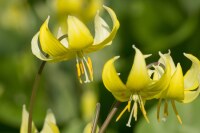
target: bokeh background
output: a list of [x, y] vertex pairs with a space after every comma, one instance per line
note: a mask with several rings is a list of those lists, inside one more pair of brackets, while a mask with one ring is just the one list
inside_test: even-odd
[[[75, 60], [57, 63], [48, 63], [43, 73], [36, 99], [33, 115], [33, 119], [38, 129], [42, 128], [47, 109], [51, 108], [55, 115], [59, 127], [62, 133], [81, 133], [86, 124], [92, 120], [97, 102], [101, 102], [101, 110], [98, 124], [101, 126], [111, 108], [115, 98], [105, 88], [101, 79], [101, 74], [104, 63], [113, 56], [120, 55], [120, 58], [116, 64], [117, 69], [121, 74], [121, 79], [125, 82], [133, 62], [134, 52], [132, 45], [136, 45], [145, 54], [153, 54], [152, 57], [148, 58], [147, 62], [157, 61], [159, 57], [157, 51], [166, 52], [170, 49], [173, 58], [176, 63], [180, 62], [183, 68], [184, 74], [192, 63], [184, 57], [183, 53], [190, 53], [200, 58], [200, 0], [103, 0], [104, 4], [111, 7], [116, 13], [121, 25], [116, 37], [112, 45], [90, 55], [93, 61], [94, 69], [94, 82], [87, 84], [80, 84], [77, 79], [76, 75]], [[0, 3], [0, 133], [18, 133], [20, 128], [22, 113], [22, 105], [25, 104], [28, 108], [33, 82], [41, 61], [34, 56], [31, 51], [31, 40], [33, 36], [39, 29], [41, 25], [49, 14], [51, 16], [50, 29], [55, 33], [57, 26], [63, 24], [62, 19], [66, 17], [67, 11], [73, 11], [76, 15], [78, 14], [82, 20], [91, 24], [93, 14], [91, 9], [89, 12], [83, 12], [84, 9], [77, 9], [88, 4], [95, 0], [73, 0], [79, 3], [69, 7], [68, 4], [57, 4], [57, 0], [1, 0]], [[145, 106], [147, 110], [150, 120], [150, 124], [147, 124], [139, 112], [139, 118], [137, 122], [132, 121], [132, 128], [125, 127], [130, 113], [125, 113], [118, 123], [114, 120], [126, 104], [122, 104], [109, 126], [106, 133], [118, 133], [125, 132], [140, 133], [144, 132], [153, 133], [163, 133], [167, 132], [178, 133], [198, 133], [200, 130], [200, 118], [199, 114], [200, 110], [200, 97], [193, 102], [185, 105], [177, 103], [180, 115], [183, 121], [183, 125], [179, 124], [170, 106], [169, 108], [169, 116], [166, 122], [162, 122], [158, 123], [156, 119], [156, 100], [148, 101]], [[62, 1], [71, 1], [69, 0], [59, 0]], [[104, 17], [109, 16], [105, 14]]]

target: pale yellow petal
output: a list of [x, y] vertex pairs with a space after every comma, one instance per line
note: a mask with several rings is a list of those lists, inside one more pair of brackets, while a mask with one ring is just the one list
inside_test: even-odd
[[[107, 24], [105, 23], [104, 22], [102, 19], [98, 18], [98, 14], [97, 13], [97, 17], [96, 19], [100, 21], [98, 22], [99, 21], [95, 21], [95, 26], [96, 24], [95, 28], [98, 27], [98, 29], [95, 29], [96, 34], [95, 36], [95, 40], [99, 40], [95, 42], [98, 42], [92, 45], [83, 51], [85, 51], [87, 53], [95, 51], [102, 49], [105, 45], [109, 44], [114, 38], [118, 30], [120, 25], [116, 15], [114, 11], [110, 8], [105, 6], [103, 6], [107, 11], [111, 17], [113, 24], [112, 30], [108, 36], [107, 33], [109, 30], [107, 28]], [[101, 35], [101, 41], [98, 36], [98, 35]], [[104, 27], [105, 25], [106, 24], [106, 27]]]
[[45, 61], [49, 61], [53, 59], [50, 58], [45, 56], [44, 54], [39, 47], [38, 38], [39, 40], [39, 32], [37, 33], [36, 34], [32, 39], [31, 44], [32, 53], [38, 58]]
[[93, 41], [93, 38], [89, 30], [83, 22], [82, 22], [77, 18], [73, 16], [68, 16], [67, 22], [68, 24], [68, 36], [69, 48], [73, 50], [81, 50], [91, 45], [92, 45]]
[[68, 48], [67, 34], [63, 34], [62, 29], [63, 28], [59, 27], [57, 35], [57, 38], [64, 47]]
[[63, 56], [64, 55], [69, 52], [70, 52], [69, 49], [68, 49], [61, 44], [58, 39], [53, 36], [48, 27], [48, 23], [50, 18], [48, 17], [41, 27], [40, 30], [39, 38], [40, 40], [40, 44], [42, 51], [49, 55], [51, 57]]
[[104, 66], [102, 74], [102, 79], [105, 86], [114, 96], [117, 100], [122, 101], [122, 102], [125, 101], [129, 100], [131, 93], [130, 95], [129, 89], [128, 91], [125, 85], [121, 80], [118, 75], [114, 66], [114, 61], [120, 57], [115, 57], [106, 62], [106, 64]]
[[[55, 123], [50, 122], [48, 123], [51, 129], [52, 133], [60, 133], [59, 129]], [[45, 131], [44, 133], [46, 133]]]
[[[29, 114], [27, 110], [26, 111], [26, 107], [27, 106], [23, 105], [22, 116], [22, 120], [20, 129], [20, 133], [27, 133], [28, 131], [28, 120]], [[38, 132], [33, 122], [32, 123], [32, 133], [38, 133]]]
[[165, 95], [164, 98], [168, 99], [179, 100], [183, 100], [184, 96], [184, 80], [181, 66], [179, 65], [181, 64], [178, 64], [176, 70], [172, 76], [169, 86], [166, 91], [164, 95]]
[[[169, 61], [171, 69], [171, 74], [173, 74], [174, 73], [176, 69], [175, 64], [170, 54], [171, 54], [171, 52], [169, 49], [168, 53], [164, 54], [164, 55]], [[161, 57], [159, 60], [159, 63], [163, 63], [164, 61]]]
[[95, 30], [94, 45], [101, 43], [103, 40], [109, 36], [111, 31], [110, 28], [106, 22], [99, 16], [99, 12], [98, 12], [95, 18]]
[[184, 54], [186, 57], [192, 61], [192, 65], [185, 75], [184, 76], [184, 86], [185, 90], [192, 90], [196, 89], [199, 85], [198, 76], [199, 78], [200, 72], [200, 63], [198, 59], [194, 56], [190, 54]]
[[148, 70], [146, 64], [144, 56], [139, 49], [134, 46], [133, 47], [135, 50], [136, 51], [135, 56], [133, 63], [133, 65], [129, 74], [126, 85], [129, 90], [133, 92], [141, 91], [142, 90], [146, 88], [150, 82], [150, 78], [148, 74]]
[[189, 103], [195, 100], [199, 95], [200, 91], [200, 87], [198, 87], [198, 89], [193, 91], [187, 90], [184, 91], [184, 98], [181, 102], [185, 103]]
[[[83, 131], [83, 133], [92, 133], [92, 127], [93, 125], [92, 124], [94, 123], [90, 122], [85, 126], [85, 127]], [[99, 126], [97, 126], [95, 133], [98, 133], [99, 131]]]
[[48, 112], [46, 116], [43, 128], [41, 132], [42, 133], [59, 133], [59, 130], [57, 126], [56, 127], [56, 122], [55, 117], [51, 110], [48, 110]]

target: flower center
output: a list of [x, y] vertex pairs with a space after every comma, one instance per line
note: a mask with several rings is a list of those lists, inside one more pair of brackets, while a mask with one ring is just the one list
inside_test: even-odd
[[82, 79], [85, 77], [85, 79], [84, 83], [88, 83], [92, 81], [93, 81], [93, 71], [92, 62], [90, 58], [91, 57], [88, 57], [86, 58], [83, 53], [84, 52], [77, 52], [76, 59], [76, 61], [77, 75], [80, 83], [83, 83]]
[[144, 103], [140, 95], [136, 94], [133, 95], [131, 95], [127, 105], [126, 106], [123, 110], [119, 115], [116, 120], [117, 121], [119, 120], [126, 110], [128, 110], [128, 112], [130, 112], [131, 104], [132, 101], [134, 101], [134, 103], [132, 107], [128, 122], [127, 122], [126, 126], [131, 127], [131, 121], [133, 116], [136, 122], [137, 120], [138, 105], [138, 103], [143, 115], [148, 123], [149, 123], [149, 120], [147, 116], [146, 111], [144, 107]]

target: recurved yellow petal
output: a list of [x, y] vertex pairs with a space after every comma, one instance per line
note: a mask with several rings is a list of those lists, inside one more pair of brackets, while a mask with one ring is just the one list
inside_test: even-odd
[[164, 73], [160, 70], [159, 69], [161, 69], [161, 68], [159, 65], [158, 69], [157, 73], [156, 71], [157, 76], [155, 81], [151, 81], [151, 85], [150, 83], [145, 89], [140, 92], [140, 94], [144, 99], [148, 99], [159, 98], [163, 97], [163, 93], [167, 88], [170, 82], [171, 78], [171, 72], [170, 59], [165, 54], [159, 53], [160, 56], [163, 61], [162, 62], [165, 68], [163, 68], [162, 68], [163, 70], [164, 69]]
[[48, 17], [41, 27], [40, 29], [39, 38], [41, 47], [43, 52], [44, 52], [50, 56], [55, 57], [59, 56], [63, 56], [66, 53], [70, 51], [65, 47], [53, 36], [48, 27], [48, 24], [50, 17]]
[[39, 37], [39, 32], [37, 33], [36, 34], [32, 39], [31, 44], [32, 53], [38, 58], [45, 61], [49, 61], [53, 59], [50, 58], [45, 56], [39, 47], [38, 41]]
[[114, 66], [114, 61], [120, 57], [118, 56], [115, 57], [106, 62], [106, 64], [104, 66], [102, 74], [102, 79], [105, 86], [114, 96], [117, 100], [121, 101], [121, 102], [129, 100], [130, 96], [130, 92], [126, 87], [125, 85], [121, 80], [118, 75]]
[[177, 100], [183, 100], [184, 98], [184, 80], [181, 66], [179, 65], [181, 64], [178, 64], [176, 70], [172, 76], [169, 86], [166, 91], [164, 98], [168, 99]]
[[68, 24], [68, 36], [69, 48], [73, 50], [81, 50], [91, 45], [92, 45], [93, 41], [93, 38], [89, 30], [84, 23], [83, 23], [77, 18], [73, 16], [68, 16], [67, 22]]
[[[96, 51], [103, 48], [106, 45], [111, 43], [111, 42], [114, 38], [120, 25], [116, 15], [114, 11], [110, 8], [106, 6], [103, 6], [107, 11], [110, 15], [112, 20], [113, 25], [112, 30], [108, 36], [107, 33], [109, 30], [107, 29], [107, 25], [102, 19], [98, 17], [98, 15], [97, 13], [95, 24], [95, 28], [97, 27], [97, 29], [95, 29], [95, 35], [95, 39], [94, 39], [96, 43], [95, 43], [91, 46], [84, 50], [87, 53], [91, 52]], [[100, 35], [101, 37], [98, 36]], [[100, 21], [97, 21], [98, 20]]]
[[101, 43], [103, 40], [109, 36], [111, 30], [110, 29], [110, 28], [106, 22], [99, 16], [99, 12], [97, 12], [97, 15], [95, 17], [95, 30], [94, 45]]
[[184, 86], [185, 90], [192, 90], [196, 89], [199, 85], [199, 78], [198, 80], [200, 73], [200, 61], [194, 56], [190, 54], [184, 54], [186, 57], [192, 61], [192, 64], [190, 68], [186, 73], [184, 76]]
[[134, 46], [133, 47], [135, 50], [136, 51], [133, 63], [133, 65], [129, 74], [126, 85], [130, 90], [130, 91], [135, 92], [139, 91], [143, 89], [145, 89], [150, 82], [150, 77], [149, 77], [147, 68], [144, 56], [139, 49]]
[[[169, 62], [171, 69], [171, 74], [173, 74], [175, 72], [176, 68], [173, 60], [170, 54], [171, 54], [171, 51], [169, 49], [168, 53], [164, 54], [164, 55], [169, 61]], [[165, 61], [161, 58], [159, 61], [159, 63], [165, 63], [162, 61]]]

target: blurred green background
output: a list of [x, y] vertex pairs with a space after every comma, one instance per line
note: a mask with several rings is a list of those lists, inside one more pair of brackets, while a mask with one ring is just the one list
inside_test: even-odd
[[[113, 56], [120, 55], [120, 58], [116, 66], [124, 82], [125, 82], [133, 62], [134, 52], [132, 45], [136, 45], [145, 54], [153, 54], [152, 58], [148, 58], [147, 62], [155, 61], [159, 58], [158, 51], [167, 52], [170, 48], [172, 56], [176, 63], [180, 62], [185, 73], [192, 63], [183, 56], [184, 52], [193, 54], [200, 59], [200, 0], [105, 0], [104, 4], [111, 7], [116, 13], [121, 25], [116, 37], [112, 45], [100, 51], [90, 54], [93, 61], [94, 69], [94, 82], [82, 85], [78, 81], [76, 75], [75, 60], [58, 63], [47, 63], [41, 81], [38, 93], [37, 94], [35, 108], [33, 114], [33, 119], [39, 129], [41, 129], [47, 109], [51, 108], [55, 115], [59, 127], [62, 133], [80, 133], [88, 122], [92, 121], [92, 117], [95, 109], [95, 104], [97, 101], [101, 103], [101, 109], [99, 123], [101, 126], [114, 101], [113, 95], [105, 89], [101, 79], [101, 74], [104, 63]], [[54, 5], [56, 0], [1, 0], [0, 3], [0, 133], [18, 133], [20, 128], [22, 108], [23, 103], [28, 107], [33, 83], [36, 73], [41, 61], [34, 56], [31, 51], [31, 40], [33, 36], [38, 30], [48, 15], [51, 15], [52, 19], [50, 27], [56, 26], [56, 15]], [[174, 113], [170, 109], [169, 116], [166, 122], [157, 123], [156, 118], [156, 105], [157, 101], [147, 101], [146, 107], [151, 124], [147, 124], [139, 112], [139, 118], [137, 122], [132, 122], [132, 128], [125, 127], [130, 113], [126, 113], [116, 124], [115, 119], [126, 104], [122, 104], [119, 110], [114, 118], [111, 122], [106, 133], [112, 133], [131, 132], [135, 133], [150, 132], [154, 133], [158, 132], [187, 133], [198, 133], [200, 129], [200, 118], [198, 114], [200, 110], [200, 97], [192, 103], [184, 105], [178, 103], [178, 109], [184, 125], [179, 124]]]

